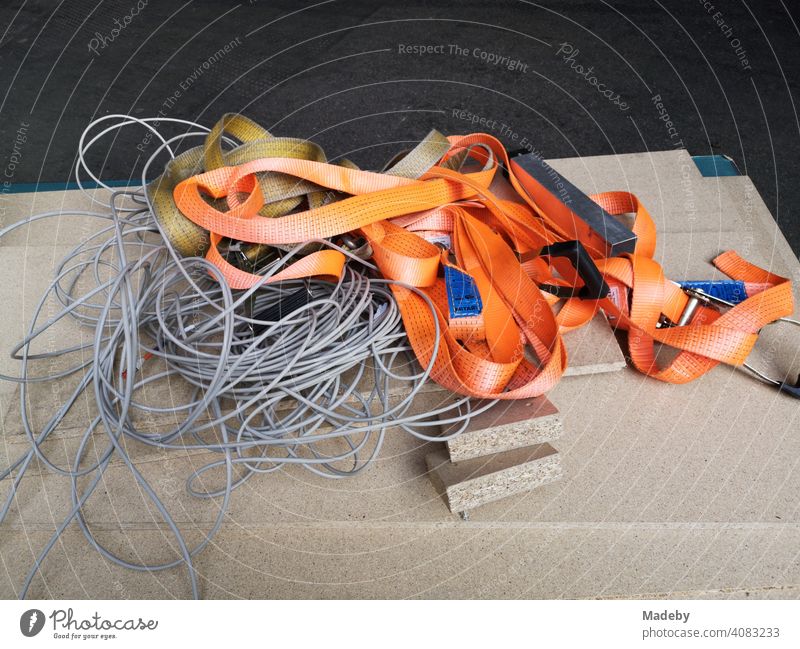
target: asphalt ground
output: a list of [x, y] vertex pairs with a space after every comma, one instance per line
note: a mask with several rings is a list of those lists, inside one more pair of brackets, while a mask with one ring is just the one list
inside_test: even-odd
[[[783, 2], [521, 2], [360, 2], [334, 0], [312, 3], [280, 1], [225, 2], [118, 0], [99, 2], [77, 0], [61, 2], [5, 2], [0, 8], [0, 171], [4, 193], [17, 184], [70, 181], [78, 139], [90, 120], [111, 113], [184, 118], [210, 125], [225, 112], [242, 111], [275, 133], [319, 141], [331, 158], [347, 156], [364, 168], [379, 168], [391, 155], [421, 139], [433, 127], [449, 134], [482, 130], [495, 135], [511, 148], [530, 147], [549, 158], [686, 148], [692, 155], [725, 154], [755, 183], [794, 249], [800, 252], [800, 188], [796, 182], [800, 133], [796, 102], [800, 53], [796, 6]], [[91, 160], [103, 180], [136, 179], [154, 146], [142, 131], [131, 130]]]

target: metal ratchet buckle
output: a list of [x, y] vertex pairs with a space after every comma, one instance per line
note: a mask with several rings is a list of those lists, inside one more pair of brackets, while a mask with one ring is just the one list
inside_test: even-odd
[[[230, 240], [222, 251], [224, 258], [238, 268], [254, 272], [265, 266], [267, 262], [277, 260], [280, 250], [274, 247], [269, 247], [259, 244], [251, 244], [238, 240]], [[258, 254], [253, 258], [249, 257], [243, 246], [250, 246], [252, 250], [260, 248], [267, 248], [267, 254]]]
[[356, 237], [351, 234], [346, 234], [341, 236], [341, 243], [342, 247], [348, 250], [352, 254], [360, 259], [365, 261], [371, 258], [373, 254], [373, 251], [367, 239], [363, 237]]
[[[717, 296], [711, 295], [699, 289], [681, 286], [682, 290], [689, 298], [680, 317], [677, 322], [673, 322], [663, 314], [656, 326], [662, 328], [688, 325], [691, 321], [700, 306], [711, 306], [734, 307], [736, 304]], [[796, 398], [800, 398], [800, 375], [794, 384], [790, 383], [788, 379], [780, 380], [770, 377], [746, 362], [741, 365], [761, 381], [774, 386], [780, 391]], [[772, 323], [783, 322], [800, 326], [800, 321], [790, 318], [782, 317]]]

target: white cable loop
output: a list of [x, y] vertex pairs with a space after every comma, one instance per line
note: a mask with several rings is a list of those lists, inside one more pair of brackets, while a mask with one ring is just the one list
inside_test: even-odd
[[[42, 562], [68, 525], [75, 519], [90, 545], [106, 559], [131, 570], [154, 571], [186, 566], [194, 598], [200, 594], [192, 561], [220, 529], [234, 489], [256, 475], [294, 464], [322, 477], [338, 479], [360, 473], [377, 456], [389, 427], [400, 427], [424, 441], [444, 441], [443, 437], [424, 432], [443, 421], [466, 425], [469, 417], [492, 406], [493, 401], [473, 412], [466, 397], [419, 414], [412, 407], [433, 366], [412, 371], [414, 355], [404, 333], [399, 309], [391, 290], [392, 281], [381, 278], [374, 267], [328, 241], [315, 242], [341, 251], [350, 258], [340, 281], [294, 280], [232, 292], [215, 266], [203, 258], [181, 258], [162, 235], [142, 189], [115, 190], [102, 182], [88, 167], [85, 156], [104, 137], [136, 124], [149, 130], [161, 143], [142, 169], [142, 184], [155, 158], [165, 151], [171, 158], [184, 141], [203, 137], [210, 129], [178, 119], [142, 119], [113, 114], [94, 121], [80, 138], [76, 178], [82, 190], [81, 171], [111, 193], [107, 212], [75, 211], [69, 216], [90, 217], [111, 223], [75, 247], [57, 264], [52, 281], [38, 303], [24, 339], [11, 350], [20, 363], [20, 376], [0, 376], [20, 384], [22, 423], [30, 448], [0, 473], [12, 485], [0, 512], [0, 524], [6, 519], [20, 483], [35, 456], [51, 472], [69, 479], [73, 507], [40, 553], [22, 587], [19, 597], [25, 597]], [[156, 564], [126, 560], [97, 541], [84, 513], [112, 458], [120, 459], [168, 526], [178, 548], [176, 559]], [[200, 543], [190, 548], [161, 498], [140, 472], [125, 445], [132, 440], [165, 451], [216, 453], [219, 457], [196, 468], [185, 478], [189, 493], [199, 498], [220, 500], [218, 516]], [[98, 411], [82, 433], [71, 467], [60, 467], [47, 458], [41, 447], [80, 399], [91, 399]], [[79, 375], [75, 388], [42, 428], [36, 430], [31, 420], [30, 385], [60, 381]], [[33, 354], [31, 345], [67, 317], [92, 334], [91, 342]], [[311, 293], [300, 307], [273, 320], [260, 319], [259, 314], [274, 310], [295, 290]], [[69, 367], [41, 376], [31, 375], [35, 364], [78, 356]], [[0, 230], [0, 239], [21, 226], [67, 213], [46, 211]], [[265, 281], [295, 257], [306, 241], [262, 271]], [[158, 122], [188, 126], [191, 131], [167, 138], [152, 123]], [[39, 324], [48, 303], [59, 303], [62, 309]], [[433, 311], [429, 297], [412, 286], [400, 285], [419, 294]], [[431, 359], [437, 356], [439, 333], [437, 325]], [[89, 133], [102, 124], [104, 128], [89, 139]]]

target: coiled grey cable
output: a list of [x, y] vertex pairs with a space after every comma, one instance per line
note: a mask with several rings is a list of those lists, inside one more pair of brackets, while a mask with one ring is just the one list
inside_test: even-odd
[[[91, 123], [80, 139], [75, 176], [82, 190], [81, 173], [111, 192], [106, 212], [76, 211], [74, 215], [109, 222], [70, 251], [58, 264], [51, 282], [37, 304], [24, 339], [10, 351], [20, 363], [20, 376], [0, 376], [20, 384], [20, 414], [29, 449], [0, 473], [0, 480], [10, 479], [10, 490], [0, 511], [0, 525], [7, 518], [20, 483], [35, 457], [50, 471], [70, 480], [71, 509], [38, 555], [19, 593], [25, 597], [46, 556], [73, 520], [89, 543], [103, 558], [134, 571], [156, 571], [185, 566], [194, 598], [200, 595], [192, 559], [207, 546], [221, 527], [234, 489], [257, 475], [296, 465], [325, 478], [341, 479], [362, 472], [380, 452], [387, 429], [398, 426], [423, 441], [442, 441], [447, 438], [424, 432], [443, 423], [462, 423], [458, 435], [473, 414], [491, 407], [493, 401], [472, 412], [467, 398], [418, 414], [412, 404], [430, 375], [431, 366], [410, 372], [414, 360], [390, 286], [395, 282], [381, 278], [373, 266], [327, 240], [313, 243], [339, 249], [349, 260], [339, 281], [291, 280], [234, 292], [227, 286], [218, 269], [203, 258], [180, 258], [160, 231], [142, 188], [115, 190], [103, 184], [88, 167], [85, 154], [103, 138], [131, 125], [149, 129], [161, 144], [144, 165], [142, 183], [157, 156], [173, 157], [183, 141], [205, 136], [209, 129], [189, 121], [110, 115]], [[125, 559], [97, 541], [84, 512], [114, 456], [119, 458], [162, 518], [178, 546], [176, 559], [156, 564]], [[195, 469], [185, 478], [188, 492], [198, 498], [219, 500], [219, 510], [211, 527], [194, 547], [188, 546], [167, 505], [140, 472], [122, 440], [132, 440], [164, 452], [211, 453], [220, 456]], [[89, 397], [97, 411], [82, 432], [71, 467], [60, 467], [46, 456], [41, 446], [58, 427], [79, 399]], [[72, 392], [38, 431], [29, 416], [29, 385], [79, 377]], [[31, 344], [66, 318], [92, 333], [91, 341], [33, 354]], [[30, 368], [36, 363], [88, 352], [92, 354], [48, 375], [34, 376]], [[303, 242], [260, 271], [266, 281], [294, 258], [307, 242]], [[47, 211], [1, 229], [0, 238], [29, 223], [72, 214]], [[158, 121], [192, 129], [169, 139], [153, 125]], [[39, 324], [49, 299], [59, 303], [62, 309]], [[105, 444], [91, 462], [88, 448]], [[420, 295], [433, 310], [429, 297], [413, 287], [401, 285]], [[153, 397], [169, 390], [172, 403]]]

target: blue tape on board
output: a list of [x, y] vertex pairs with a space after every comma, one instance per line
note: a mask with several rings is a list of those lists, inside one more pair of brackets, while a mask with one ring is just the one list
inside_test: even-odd
[[722, 155], [707, 155], [703, 156], [692, 156], [692, 158], [703, 177], [739, 176], [740, 172], [732, 158]]
[[476, 316], [481, 314], [483, 306], [481, 298], [474, 279], [469, 275], [453, 267], [444, 266], [445, 280], [450, 317], [454, 318]]
[[749, 297], [747, 296], [744, 282], [736, 280], [717, 280], [715, 281], [688, 281], [680, 282], [681, 288], [687, 288], [701, 291], [707, 294], [724, 300], [734, 304], [739, 304]]

